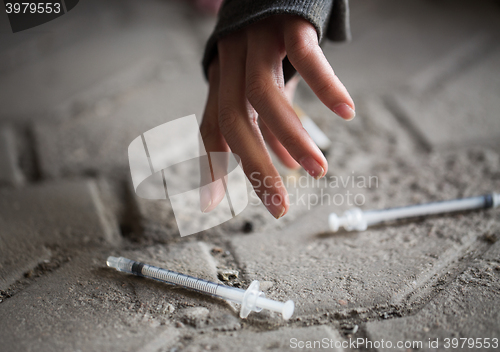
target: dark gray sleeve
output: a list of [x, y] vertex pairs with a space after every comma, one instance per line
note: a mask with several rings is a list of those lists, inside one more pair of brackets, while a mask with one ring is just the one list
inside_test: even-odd
[[[272, 15], [283, 14], [297, 15], [307, 20], [313, 24], [317, 31], [320, 43], [325, 36], [330, 40], [339, 41], [344, 41], [350, 38], [348, 10], [348, 0], [225, 0], [219, 12], [217, 24], [206, 45], [202, 63], [205, 76], [208, 77], [208, 67], [211, 61], [217, 55], [217, 42], [221, 37]], [[285, 58], [283, 66], [286, 81], [295, 71], [287, 59]]]

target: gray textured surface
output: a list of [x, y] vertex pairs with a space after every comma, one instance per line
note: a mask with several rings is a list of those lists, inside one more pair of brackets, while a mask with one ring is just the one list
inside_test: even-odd
[[22, 185], [24, 181], [24, 177], [20, 169], [19, 164], [17, 146], [15, 132], [11, 126], [0, 126], [0, 186], [18, 186]]
[[63, 249], [84, 246], [91, 248], [106, 244], [119, 244], [118, 230], [103, 217], [101, 200], [99, 198], [96, 185], [90, 181], [66, 181], [29, 187], [17, 190], [0, 189], [0, 259], [0, 270], [1, 276], [0, 289], [4, 290], [35, 266]]
[[[7, 351], [108, 351], [291, 350], [290, 338], [306, 341], [329, 339], [347, 341], [358, 338], [396, 341], [499, 336], [500, 213], [498, 209], [434, 217], [376, 227], [361, 233], [327, 233], [327, 213], [347, 210], [349, 204], [327, 204], [328, 198], [357, 194], [364, 197], [363, 209], [381, 208], [478, 195], [500, 189], [500, 165], [498, 103], [499, 46], [497, 37], [500, 8], [496, 1], [351, 1], [353, 42], [339, 46], [324, 44], [325, 54], [354, 97], [358, 116], [352, 121], [343, 121], [325, 108], [302, 82], [295, 99], [333, 141], [328, 154], [330, 180], [336, 177], [337, 185], [288, 188], [291, 194], [305, 195], [305, 203], [292, 203], [289, 214], [277, 221], [260, 205], [249, 205], [240, 216], [207, 232], [180, 238], [169, 202], [138, 199], [130, 186], [127, 146], [136, 136], [166, 121], [195, 113], [200, 119], [207, 89], [200, 66], [204, 43], [215, 21], [195, 13], [186, 1], [85, 0], [66, 16], [37, 29], [12, 35], [7, 24], [0, 20], [0, 132], [0, 149], [0, 219], [0, 346]], [[296, 313], [285, 323], [278, 314], [262, 311], [240, 320], [238, 305], [105, 268], [107, 255], [119, 255], [244, 289], [256, 278], [269, 298], [295, 301]], [[284, 178], [309, 180], [303, 171], [294, 172], [278, 167]], [[371, 187], [351, 183], [352, 177], [377, 177]], [[25, 181], [16, 189], [11, 167], [16, 166]], [[194, 176], [189, 170], [173, 173], [184, 180]], [[307, 203], [314, 200], [323, 190], [323, 205]]]
[[[421, 310], [414, 315], [398, 319], [393, 319], [386, 321], [371, 322], [366, 325], [366, 329], [370, 338], [378, 341], [382, 339], [396, 341], [402, 340], [413, 341], [423, 341], [423, 350], [428, 351], [443, 350], [450, 350], [453, 338], [457, 338], [459, 349], [466, 350], [496, 349], [494, 339], [500, 335], [500, 328], [498, 323], [500, 319], [500, 311], [498, 307], [498, 294], [500, 287], [500, 272], [498, 250], [500, 241], [494, 247], [485, 253], [486, 258], [473, 261], [464, 272], [459, 275]], [[475, 342], [471, 342], [468, 338], [477, 339], [486, 347], [484, 341], [490, 342], [490, 348], [481, 348]], [[438, 349], [431, 348], [427, 342], [438, 340]], [[398, 349], [380, 348], [379, 351], [393, 351]], [[496, 250], [497, 254], [492, 255]]]
[[[111, 1], [104, 5], [96, 6], [96, 2], [86, 2], [79, 3], [77, 11], [72, 11], [65, 17], [49, 23], [45, 27], [20, 34], [19, 42], [8, 38], [2, 57], [4, 62], [16, 62], [18, 56], [27, 59], [25, 65], [13, 65], [2, 72], [1, 88], [4, 93], [0, 99], [0, 103], [3, 107], [0, 118], [18, 121], [34, 120], [38, 115], [50, 120], [54, 118], [53, 111], [62, 105], [66, 105], [89, 87], [100, 85], [104, 79], [115, 76], [145, 58], [144, 53], [149, 57], [161, 57], [176, 67], [175, 71], [189, 62], [193, 64], [200, 62], [195, 58], [201, 55], [201, 48], [188, 57], [182, 55], [192, 51], [193, 46], [186, 45], [190, 41], [198, 44], [198, 39], [193, 36], [167, 30], [168, 26], [182, 26], [189, 17], [186, 7], [174, 2], [162, 5], [154, 1], [147, 1], [140, 5], [132, 2]], [[44, 54], [34, 54], [32, 59], [22, 51], [24, 45], [30, 47], [30, 42], [37, 42], [38, 48]], [[76, 101], [75, 111], [78, 112], [83, 104], [92, 102]], [[65, 45], [57, 49], [57, 40], [66, 41]], [[189, 25], [182, 28], [192, 33]], [[3, 26], [3, 34], [9, 34], [8, 30]], [[170, 50], [175, 45], [178, 50]], [[196, 76], [202, 81], [201, 74]]]
[[150, 81], [110, 98], [96, 102], [94, 107], [86, 110], [73, 119], [59, 123], [39, 122], [34, 128], [42, 175], [50, 177], [88, 173], [112, 173], [118, 170], [128, 170], [127, 148], [130, 142], [142, 133], [165, 122], [195, 113], [200, 116], [204, 101], [197, 99], [193, 104], [193, 98], [205, 95], [206, 87], [199, 72], [178, 72], [176, 66], [167, 66], [168, 73], [172, 70], [180, 75], [165, 82], [156, 76]]
[[[215, 337], [209, 337], [203, 338], [187, 346], [186, 351], [214, 350], [221, 351], [232, 351], [236, 348], [240, 351], [266, 351], [270, 350], [277, 351], [288, 351], [292, 350], [311, 351], [318, 351], [327, 346], [328, 350], [335, 351], [343, 351], [343, 348], [335, 348], [335, 343], [343, 342], [337, 332], [325, 326], [317, 327], [297, 328], [295, 329], [285, 328], [274, 331], [258, 333], [254, 332], [249, 332], [233, 333]], [[324, 343], [319, 345], [318, 341]]]
[[[226, 238], [228, 234], [232, 235], [260, 231], [269, 231], [282, 228], [291, 223], [313, 207], [308, 204], [307, 199], [318, 199], [321, 195], [321, 189], [313, 187], [302, 187], [298, 186], [298, 180], [307, 178], [308, 182], [312, 183], [313, 179], [301, 172], [283, 169], [282, 176], [289, 179], [288, 188], [292, 206], [283, 221], [277, 221], [265, 208], [256, 194], [251, 189], [251, 185], [247, 182], [247, 192], [243, 189], [238, 191], [246, 193], [249, 201], [248, 205], [238, 216], [234, 217], [220, 225], [199, 233], [200, 236], [205, 236], [221, 238]], [[133, 223], [134, 233], [133, 237], [142, 242], [149, 242], [153, 241], [164, 242], [179, 240], [179, 232], [170, 200], [153, 200], [143, 199], [135, 195], [130, 184], [129, 188], [130, 196], [134, 204], [135, 216]], [[184, 207], [179, 207], [175, 210], [182, 214]], [[192, 178], [192, 174], [188, 173], [184, 179]], [[214, 211], [213, 216], [217, 216]]]
[[[457, 74], [439, 81], [435, 87], [417, 89], [410, 93], [403, 93], [395, 96], [395, 101], [403, 110], [404, 116], [431, 148], [452, 148], [462, 146], [482, 145], [498, 149], [500, 144], [500, 137], [498, 133], [500, 129], [500, 119], [498, 115], [500, 108], [500, 102], [497, 95], [500, 90], [500, 79], [497, 73], [500, 60], [500, 45], [490, 40], [488, 51], [477, 60], [463, 68]], [[447, 65], [452, 65], [454, 57], [450, 57]]]
[[[194, 307], [204, 306], [214, 319], [222, 313], [231, 314], [229, 307], [222, 301], [203, 296], [106, 268], [105, 261], [109, 254], [114, 254], [112, 250], [105, 248], [75, 256], [58, 271], [36, 279], [28, 288], [12, 296], [0, 306], [0, 314], [4, 317], [0, 323], [0, 340], [12, 351], [29, 351], [78, 350], [137, 351], [141, 348], [152, 351], [174, 342], [179, 334], [173, 325], [174, 320], [184, 320], [185, 310]], [[132, 251], [121, 251], [120, 255], [190, 274], [194, 274], [205, 279], [216, 280], [215, 266], [206, 246], [202, 243], [192, 243], [168, 247], [156, 246]], [[203, 325], [210, 325], [204, 318]]]
[[352, 43], [336, 45], [326, 43], [324, 50], [339, 77], [352, 93], [360, 94], [373, 93], [389, 93], [398, 89], [414, 76], [439, 62], [442, 58], [481, 34], [498, 34], [498, 4], [493, 1], [483, 1], [479, 7], [475, 2], [446, 0], [439, 1], [431, 5], [415, 0], [400, 2], [389, 0], [378, 0], [374, 1], [351, 1], [351, 24], [353, 39]]
[[[435, 280], [445, 269], [469, 250], [489, 231], [494, 231], [500, 226], [498, 210], [460, 215], [447, 216], [392, 226], [383, 226], [359, 233], [326, 234], [328, 214], [333, 211], [340, 212], [339, 207], [325, 207], [313, 210], [283, 230], [271, 234], [266, 232], [232, 238], [231, 243], [236, 259], [249, 279], [270, 280], [276, 283], [272, 290], [273, 297], [281, 299], [289, 297], [297, 301], [296, 317], [313, 317], [318, 314], [336, 314], [345, 317], [355, 314], [363, 315], [372, 311], [385, 312], [404, 308], [415, 291]], [[500, 173], [499, 155], [479, 150], [474, 154], [457, 153], [444, 156], [433, 156], [415, 163], [406, 163], [402, 160], [382, 162], [372, 170], [383, 181], [378, 189], [354, 190], [366, 195], [367, 202], [363, 209], [376, 209], [484, 193], [488, 190], [500, 188], [499, 180], [487, 182], [489, 175]], [[490, 162], [487, 171], [469, 171], [483, 168], [485, 159]], [[404, 189], [412, 189], [412, 193], [400, 191]], [[450, 178], [454, 180], [455, 184], [449, 183]]]

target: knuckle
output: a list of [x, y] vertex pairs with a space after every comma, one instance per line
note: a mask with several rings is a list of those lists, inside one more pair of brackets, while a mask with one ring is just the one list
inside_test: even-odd
[[244, 172], [248, 175], [252, 175], [254, 178], [259, 179], [261, 178], [262, 174], [259, 170], [260, 170], [259, 166], [255, 161], [250, 158], [245, 158], [247, 159], [242, 159], [242, 165]]
[[225, 105], [227, 106], [223, 107], [219, 110], [219, 117], [218, 121], [219, 127], [222, 133], [225, 134], [226, 132], [231, 130], [234, 126], [236, 121], [237, 115], [237, 111], [230, 105]]
[[250, 182], [255, 181], [262, 185], [265, 179], [267, 173], [263, 170], [268, 170], [273, 167], [272, 163], [267, 163], [260, 160], [260, 161], [250, 157], [248, 158], [242, 159], [242, 166], [245, 173], [249, 178]]
[[254, 106], [260, 106], [265, 98], [269, 88], [268, 84], [265, 79], [261, 74], [256, 73], [249, 76], [247, 80], [246, 89], [246, 96], [249, 102]]
[[238, 143], [238, 137], [241, 133], [241, 126], [238, 122], [238, 116], [241, 114], [235, 108], [231, 106], [226, 107], [221, 109], [219, 113], [219, 119], [218, 121], [220, 133], [222, 134], [230, 146], [235, 143]]
[[289, 133], [285, 133], [279, 137], [279, 140], [284, 147], [288, 150], [290, 150], [295, 147], [299, 145], [300, 145], [300, 140], [295, 134]]
[[328, 81], [321, 84], [319, 86], [317, 89], [316, 94], [319, 96], [330, 96], [332, 91], [336, 90], [335, 89], [335, 85], [332, 81], [328, 80]]
[[299, 65], [304, 62], [312, 56], [315, 52], [317, 46], [317, 42], [312, 40], [309, 36], [306, 36], [300, 33], [295, 33], [289, 37], [289, 39], [287, 42], [287, 53], [294, 62]]

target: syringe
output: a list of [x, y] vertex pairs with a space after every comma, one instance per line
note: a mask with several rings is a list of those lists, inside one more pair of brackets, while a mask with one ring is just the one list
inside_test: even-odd
[[259, 312], [263, 309], [274, 311], [282, 314], [283, 319], [287, 320], [292, 316], [294, 309], [294, 302], [290, 300], [284, 303], [265, 298], [265, 294], [259, 290], [259, 281], [256, 280], [251, 283], [247, 290], [232, 287], [220, 284], [161, 268], [138, 262], [122, 257], [115, 257], [111, 256], [107, 258], [107, 265], [120, 271], [142, 276], [171, 284], [180, 286], [229, 300], [241, 304], [240, 317], [245, 319], [251, 311]]
[[341, 226], [348, 231], [364, 231], [370, 226], [384, 222], [408, 218], [445, 213], [484, 208], [494, 208], [500, 206], [500, 194], [491, 193], [487, 195], [446, 201], [394, 208], [379, 210], [363, 211], [359, 208], [355, 208], [348, 210], [340, 217], [334, 213], [329, 214], [329, 227], [332, 232], [336, 232]]

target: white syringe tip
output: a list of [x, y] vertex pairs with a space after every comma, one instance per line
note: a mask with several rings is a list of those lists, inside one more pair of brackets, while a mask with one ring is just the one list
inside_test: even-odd
[[493, 196], [493, 208], [499, 207], [500, 205], [500, 195], [499, 193], [495, 193], [491, 196]]
[[120, 258], [111, 256], [110, 255], [107, 259], [107, 263], [108, 267], [113, 267], [111, 268], [119, 269], [118, 263]]
[[293, 314], [294, 310], [294, 302], [291, 300], [289, 300], [284, 304], [282, 312], [282, 316], [284, 320], [288, 320]]
[[340, 220], [336, 213], [331, 213], [329, 216], [329, 221], [328, 219], [329, 225], [329, 227], [332, 232], [336, 232], [339, 230], [340, 224]]

